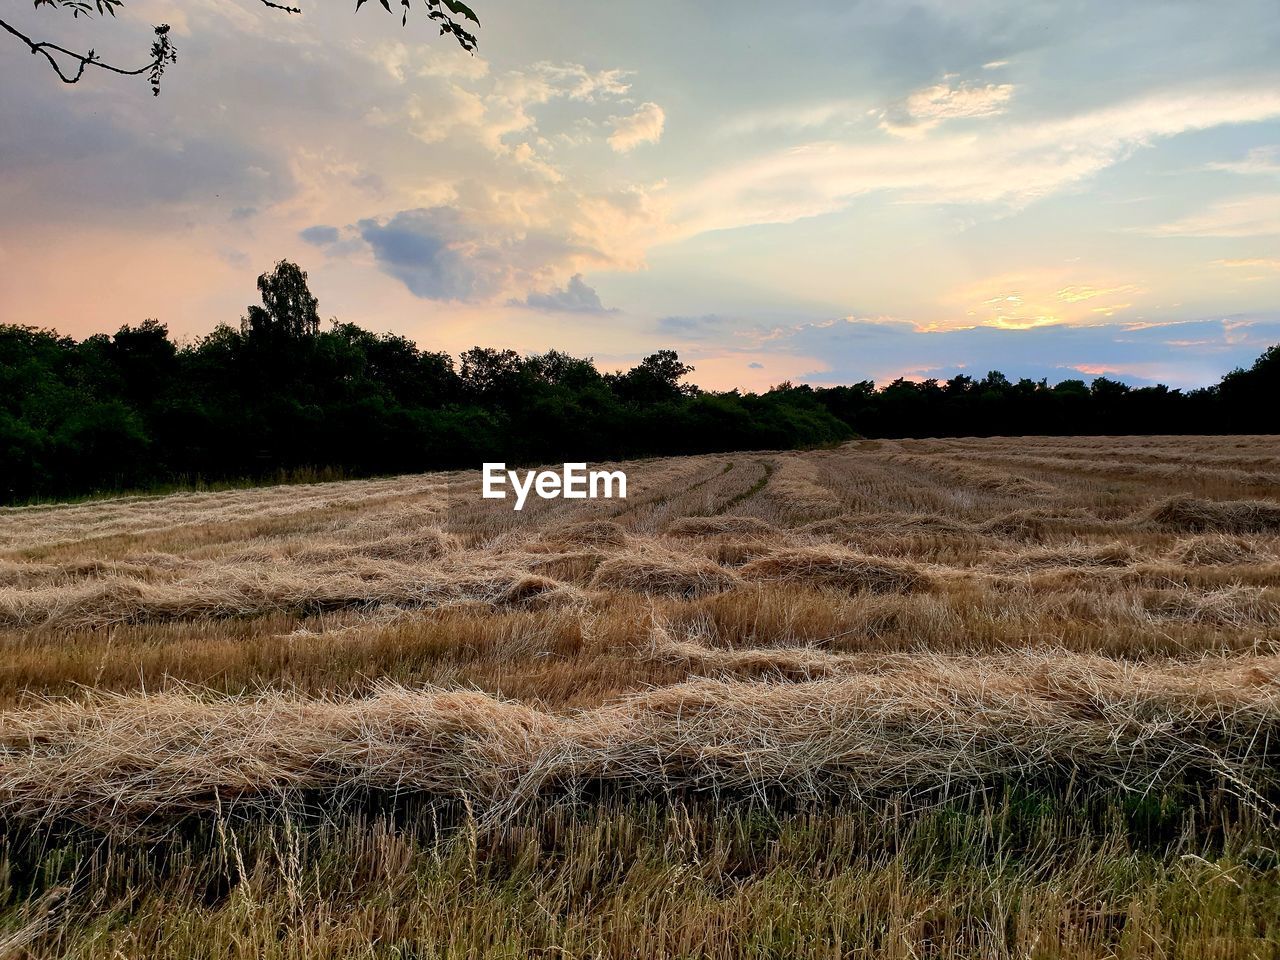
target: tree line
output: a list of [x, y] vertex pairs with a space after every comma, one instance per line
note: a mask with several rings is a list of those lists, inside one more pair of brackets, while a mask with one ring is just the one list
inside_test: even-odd
[[167, 485], [314, 475], [354, 476], [472, 466], [489, 459], [521, 464], [812, 446], [865, 437], [1275, 432], [1280, 394], [1280, 347], [1269, 348], [1250, 369], [1232, 371], [1215, 386], [1186, 392], [1161, 386], [1133, 388], [1114, 380], [1012, 381], [999, 373], [919, 383], [900, 379], [879, 388], [870, 381], [824, 389], [784, 383], [761, 394], [702, 390], [687, 382], [692, 369], [672, 350], [659, 350], [627, 371], [601, 372], [592, 360], [554, 351], [530, 356], [477, 346], [457, 356], [420, 349], [408, 339], [336, 321], [323, 331], [304, 271], [284, 260], [258, 280], [263, 305], [251, 307], [238, 328], [224, 324], [196, 342], [179, 346], [155, 319], [77, 341], [50, 330], [18, 325], [0, 325], [0, 498], [7, 502]]

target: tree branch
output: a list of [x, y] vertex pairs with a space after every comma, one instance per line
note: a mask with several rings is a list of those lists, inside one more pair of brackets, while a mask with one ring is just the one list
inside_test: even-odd
[[[177, 61], [176, 50], [169, 38], [170, 26], [163, 24], [154, 27], [155, 35], [151, 50], [152, 61], [135, 69], [119, 67], [101, 60], [92, 48], [86, 53], [79, 53], [48, 41], [35, 41], [1, 18], [0, 28], [22, 42], [32, 54], [43, 57], [64, 84], [77, 84], [90, 66], [123, 76], [148, 75], [154, 95], [159, 96], [161, 78], [167, 66]], [[455, 16], [479, 26], [479, 18], [463, 0], [423, 0], [427, 17], [438, 26], [441, 35], [450, 35], [465, 51], [474, 52], [477, 44], [476, 38]], [[124, 0], [35, 0], [35, 6], [69, 10], [74, 18], [108, 14], [114, 18], [116, 8], [123, 5]], [[265, 7], [290, 14], [302, 14], [302, 8], [273, 0], [258, 0]], [[397, 0], [402, 10], [402, 26], [406, 25], [413, 6], [413, 0]], [[379, 0], [380, 6], [391, 13], [393, 0]], [[356, 0], [357, 12], [368, 0]]]
[[[68, 85], [80, 82], [87, 68], [91, 66], [124, 76], [148, 75], [155, 96], [159, 95], [160, 81], [166, 66], [176, 62], [176, 51], [169, 39], [170, 28], [166, 23], [153, 28], [156, 36], [151, 48], [152, 60], [139, 68], [133, 69], [118, 67], [100, 60], [92, 48], [84, 55], [53, 43], [33, 40], [2, 19], [0, 27], [24, 43], [33, 55], [43, 56], [60, 79]], [[55, 54], [59, 54], [75, 62], [74, 72], [65, 71]]]

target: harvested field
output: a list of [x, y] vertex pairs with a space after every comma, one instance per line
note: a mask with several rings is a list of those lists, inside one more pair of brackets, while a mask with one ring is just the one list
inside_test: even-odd
[[0, 509], [0, 956], [294, 956], [1280, 956], [1280, 498], [1280, 439], [1146, 437], [874, 441], [809, 453], [726, 454], [628, 463], [628, 500], [532, 501], [520, 515], [465, 500], [470, 475], [448, 474]]

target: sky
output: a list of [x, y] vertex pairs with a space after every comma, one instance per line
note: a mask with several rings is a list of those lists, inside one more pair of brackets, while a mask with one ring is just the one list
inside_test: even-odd
[[128, 65], [145, 63], [152, 23], [169, 22], [179, 55], [156, 99], [144, 81], [95, 73], [68, 87], [8, 35], [0, 37], [0, 322], [52, 327], [77, 338], [155, 317], [186, 341], [238, 320], [256, 298], [255, 278], [283, 257], [306, 268], [323, 316], [412, 337], [423, 349], [458, 351], [477, 345], [593, 356], [603, 369], [621, 368], [660, 348], [677, 349], [703, 387], [761, 389], [785, 380], [823, 384], [1005, 373], [1053, 382], [1104, 375], [1137, 384], [1206, 385], [1280, 340], [1280, 10], [1275, 0], [1064, 2], [972, 0], [645, 3], [477, 0], [479, 51], [472, 57], [428, 26], [338, 0], [303, 0], [301, 17], [269, 10], [256, 0], [126, 0], [116, 20], [82, 19], [22, 2], [2, 17], [29, 34]]

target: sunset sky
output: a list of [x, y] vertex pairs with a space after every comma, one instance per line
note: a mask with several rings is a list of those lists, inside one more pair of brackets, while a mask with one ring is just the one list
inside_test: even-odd
[[23, 0], [3, 14], [28, 33], [132, 65], [145, 62], [151, 23], [170, 22], [180, 55], [157, 99], [144, 82], [97, 74], [70, 88], [9, 37], [0, 39], [0, 319], [83, 336], [155, 316], [185, 338], [237, 320], [256, 296], [254, 278], [283, 257], [308, 269], [322, 315], [410, 336], [425, 348], [457, 351], [476, 344], [592, 355], [609, 370], [663, 347], [677, 348], [703, 386], [761, 388], [785, 379], [827, 383], [987, 372], [1056, 380], [1104, 374], [1139, 384], [1205, 385], [1280, 340], [1280, 6], [1275, 2], [801, 2], [797, 3], [478, 1], [480, 53], [471, 57], [427, 27], [341, 0], [303, 0], [303, 17], [268, 11], [255, 0], [128, 0], [117, 21], [78, 21]]

